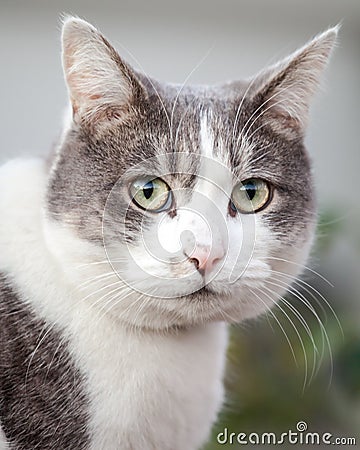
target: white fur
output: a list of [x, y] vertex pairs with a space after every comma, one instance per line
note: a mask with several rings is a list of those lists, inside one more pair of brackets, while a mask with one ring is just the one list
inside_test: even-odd
[[0, 423], [0, 450], [9, 450], [10, 448], [4, 433], [2, 429], [2, 428]]
[[205, 157], [210, 158], [213, 156], [214, 144], [214, 137], [211, 129], [208, 125], [208, 120], [207, 115], [206, 113], [202, 113], [200, 120], [200, 127], [201, 147], [202, 153]]
[[[143, 232], [143, 239], [130, 249], [123, 243], [111, 241], [106, 249], [81, 239], [71, 227], [51, 220], [44, 213], [43, 204], [47, 181], [44, 162], [37, 160], [19, 160], [8, 163], [0, 169], [0, 270], [11, 277], [24, 302], [29, 303], [39, 316], [66, 335], [74, 361], [86, 380], [85, 388], [90, 400], [89, 423], [92, 450], [195, 450], [205, 443], [223, 399], [222, 381], [227, 339], [226, 327], [220, 320], [238, 322], [258, 315], [273, 305], [286, 288], [270, 286], [272, 294], [264, 294], [263, 289], [271, 278], [273, 269], [287, 274], [289, 281], [297, 274], [308, 253], [311, 242], [311, 224], [303, 237], [304, 245], [290, 248], [271, 232], [262, 214], [231, 217], [227, 212], [230, 195], [235, 182], [221, 138], [214, 139], [212, 115], [203, 111], [200, 120], [200, 131], [202, 159], [194, 192], [185, 198], [190, 199], [174, 218], [159, 216], [154, 226]], [[101, 112], [103, 107], [119, 105], [129, 101], [132, 94], [130, 80], [119, 67], [121, 61], [92, 26], [78, 19], [68, 19], [63, 27], [63, 63], [75, 119]], [[303, 60], [300, 75], [296, 70], [283, 87], [291, 87], [291, 107], [282, 104], [285, 90], [278, 90], [268, 101], [275, 99], [291, 116], [305, 123], [309, 93], [313, 91], [336, 35], [335, 29], [319, 37], [294, 56]], [[221, 266], [206, 283], [215, 295], [205, 305], [183, 296], [202, 287], [203, 279], [183, 253], [193, 242], [189, 235], [182, 241], [184, 231], [195, 237], [195, 244], [214, 249], [216, 255], [224, 255]], [[242, 134], [239, 148], [244, 152], [245, 167], [241, 176], [246, 176], [246, 163], [250, 160], [251, 150]], [[109, 253], [121, 261], [120, 273], [116, 274], [108, 260]], [[316, 60], [315, 76], [309, 78], [306, 93], [298, 82], [311, 73]], [[6, 449], [6, 440], [0, 428], [0, 450]], [[158, 242], [164, 254], [151, 254], [148, 243], [157, 251]], [[176, 261], [162, 259], [167, 250]], [[141, 294], [133, 288], [140, 282]], [[275, 205], [278, 199], [275, 191], [273, 201]]]
[[63, 113], [62, 130], [57, 146], [56, 146], [54, 158], [50, 170], [50, 178], [54, 174], [58, 165], [60, 158], [61, 153], [61, 149], [64, 143], [66, 137], [70, 130], [73, 123], [73, 113], [71, 103], [70, 105], [70, 101]]
[[[41, 317], [63, 330], [69, 338], [71, 351], [77, 365], [85, 376], [87, 390], [91, 404], [89, 428], [92, 438], [90, 448], [94, 450], [167, 449], [172, 450], [197, 449], [204, 443], [221, 405], [223, 397], [222, 380], [227, 339], [225, 325], [218, 323], [194, 327], [189, 330], [171, 334], [130, 330], [109, 315], [99, 314], [97, 310], [88, 305], [74, 289], [48, 248], [44, 237], [42, 206], [46, 183], [44, 163], [38, 160], [17, 160], [7, 164], [0, 169], [0, 271], [11, 274], [24, 302], [29, 302]], [[82, 251], [80, 241], [77, 250]]]
[[[70, 349], [76, 364], [84, 375], [90, 402], [89, 430], [92, 436], [91, 449], [101, 450], [118, 449], [195, 450], [205, 442], [223, 399], [222, 381], [227, 337], [225, 325], [218, 322], [204, 324], [209, 320], [240, 320], [257, 315], [272, 305], [276, 297], [253, 298], [249, 289], [263, 285], [270, 274], [270, 266], [263, 260], [270, 251], [281, 251], [274, 240], [272, 249], [268, 243], [268, 232], [260, 217], [245, 216], [242, 223], [236, 220], [227, 220], [229, 239], [227, 262], [211, 283], [212, 287], [220, 293], [227, 289], [231, 296], [224, 299], [219, 294], [219, 304], [214, 306], [219, 316], [211, 312], [211, 307], [197, 309], [186, 299], [165, 299], [147, 298], [144, 303], [137, 304], [139, 295], [124, 284], [116, 284], [126, 295], [109, 314], [102, 295], [108, 293], [112, 282], [107, 279], [84, 290], [78, 289], [78, 284], [101, 277], [108, 268], [98, 262], [104, 259], [103, 249], [80, 239], [69, 229], [45, 219], [43, 205], [46, 183], [45, 164], [39, 160], [16, 160], [0, 168], [0, 271], [11, 274], [24, 302], [29, 302], [41, 317], [64, 332], [70, 341]], [[251, 257], [245, 261], [246, 271], [241, 280], [232, 283], [231, 275], [234, 267], [237, 275], [244, 267], [238, 252], [243, 249], [241, 229], [256, 230], [256, 247], [248, 249]], [[164, 269], [159, 267], [160, 281], [157, 285], [180, 295], [184, 293], [184, 287], [174, 277], [168, 285], [164, 280]], [[228, 186], [219, 186], [215, 201], [220, 211], [226, 208]], [[297, 262], [302, 262], [308, 252], [306, 246], [285, 257]], [[186, 331], [170, 332], [166, 328], [180, 319], [184, 321]], [[156, 264], [140, 244], [137, 250], [139, 259], [148, 258], [147, 265]], [[279, 262], [274, 268], [292, 274], [298, 271], [295, 264], [289, 267]], [[213, 188], [209, 180], [199, 188], [204, 195]], [[202, 211], [201, 202], [191, 207], [199, 210], [211, 221], [207, 207]], [[146, 326], [158, 331], [139, 331], [139, 327]], [[211, 228], [217, 236], [223, 233], [215, 228]], [[80, 264], [87, 264], [82, 271]]]

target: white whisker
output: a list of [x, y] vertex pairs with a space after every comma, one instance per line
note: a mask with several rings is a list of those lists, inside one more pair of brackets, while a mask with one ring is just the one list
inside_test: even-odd
[[[305, 319], [298, 310], [295, 306], [293, 306], [284, 296], [280, 297], [280, 301], [286, 305], [299, 321], [303, 327], [311, 342], [313, 347], [313, 359], [312, 372], [308, 382], [309, 386], [315, 374], [316, 368], [317, 356], [319, 353], [315, 340], [310, 328]], [[266, 282], [278, 287], [279, 285], [273, 282], [268, 281]], [[271, 289], [265, 287], [270, 293], [277, 294]], [[284, 286], [279, 286], [282, 287]]]
[[316, 275], [329, 285], [329, 286], [334, 287], [333, 284], [322, 275], [313, 269], [303, 264], [295, 263], [297, 262], [292, 261], [282, 258], [270, 256], [266, 256], [266, 257], [260, 259], [267, 260], [274, 260], [289, 263], [301, 268], [307, 270]]
[[[323, 340], [325, 339], [329, 352], [330, 361], [331, 365], [331, 371], [329, 385], [331, 384], [333, 375], [333, 357], [330, 340], [328, 334], [324, 325], [319, 316], [313, 307], [305, 297], [295, 288], [292, 286], [288, 288], [288, 292], [298, 299], [301, 303], [305, 305], [314, 316], [316, 319], [320, 327], [322, 338], [322, 350], [319, 364], [318, 369], [316, 372], [317, 373], [320, 367], [320, 364], [323, 358], [324, 352], [324, 348], [325, 344]], [[281, 280], [277, 280], [278, 283], [282, 283], [277, 286], [283, 287], [289, 286]], [[277, 283], [272, 283], [275, 284]]]
[[[181, 93], [186, 85], [188, 81], [196, 70], [197, 70], [206, 59], [209, 55], [213, 48], [214, 47], [210, 47], [205, 54], [195, 66], [189, 73], [183, 82], [179, 90], [178, 91], [172, 107], [170, 118], [171, 129], [172, 131], [174, 114], [176, 104]], [[172, 132], [171, 131], [171, 141], [173, 145], [172, 137], [173, 137]], [[176, 138], [175, 140], [174, 147], [176, 146]], [[178, 131], [179, 127], [177, 127]], [[177, 137], [177, 133], [176, 131], [176, 135]]]
[[[286, 317], [293, 328], [298, 338], [303, 352], [304, 358], [305, 370], [303, 388], [303, 392], [305, 389], [307, 384], [308, 376], [308, 362], [307, 355], [304, 343], [300, 333], [299, 332], [293, 321], [279, 303], [276, 302], [270, 295], [259, 288], [256, 288], [261, 292], [269, 298], [272, 302], [285, 316]], [[275, 293], [274, 293], [277, 298], [279, 294]]]
[[[268, 311], [274, 319], [283, 333], [288, 344], [294, 360], [296, 367], [299, 367], [295, 352], [290, 340], [284, 328], [277, 317], [276, 316], [271, 309]], [[268, 309], [267, 305], [266, 304], [261, 298], [261, 297], [256, 294], [252, 289], [250, 289], [251, 293], [256, 296], [257, 299]], [[263, 293], [260, 288], [255, 288], [261, 292], [259, 293]], [[271, 300], [274, 302], [275, 304], [275, 300]]]
[[122, 45], [120, 45], [131, 57], [134, 60], [141, 70], [143, 74], [146, 78], [154, 90], [157, 97], [165, 114], [166, 119], [169, 127], [169, 132], [170, 140], [172, 137], [171, 122], [163, 100], [155, 86], [152, 80], [147, 74], [143, 67], [138, 60], [131, 51], [130, 51]]
[[[260, 114], [256, 116], [256, 115], [263, 107], [264, 106], [274, 98], [282, 93], [288, 89], [289, 88], [283, 88], [271, 96], [266, 100], [258, 107], [256, 109], [250, 116], [242, 128], [236, 141], [238, 145], [241, 138], [245, 138], [249, 130], [246, 129], [249, 123], [251, 124], [249, 128], [250, 129], [253, 124], [257, 119], [259, 116], [263, 114], [263, 112], [260, 112]], [[279, 104], [280, 103], [284, 101], [285, 100], [280, 100]], [[270, 105], [270, 109], [272, 106], [274, 105]], [[255, 115], [255, 119], [252, 121], [254, 117]], [[245, 131], [245, 135], [244, 137], [244, 133]]]
[[90, 284], [99, 283], [104, 281], [115, 276], [114, 272], [112, 271], [113, 272], [109, 272], [95, 276], [96, 277], [91, 277], [78, 285], [77, 287], [79, 290], [83, 290], [89, 286]]

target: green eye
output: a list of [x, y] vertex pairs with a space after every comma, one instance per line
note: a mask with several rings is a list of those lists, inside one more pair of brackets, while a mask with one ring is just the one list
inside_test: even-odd
[[270, 188], [268, 183], [261, 179], [254, 178], [243, 181], [235, 186], [232, 192], [230, 205], [232, 209], [244, 213], [254, 213], [266, 207], [271, 199], [270, 196]]
[[154, 212], [161, 212], [171, 207], [172, 201], [171, 191], [168, 185], [164, 181], [159, 178], [155, 178], [153, 179], [144, 177], [137, 179], [131, 183], [129, 191], [133, 201], [136, 205], [144, 209]]

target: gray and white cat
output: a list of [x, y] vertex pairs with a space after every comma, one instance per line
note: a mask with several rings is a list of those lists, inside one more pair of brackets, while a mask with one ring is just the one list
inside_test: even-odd
[[227, 340], [227, 323], [239, 322], [267, 311], [285, 291], [271, 283], [276, 272], [285, 273], [288, 285], [297, 276], [310, 251], [316, 218], [314, 192], [309, 159], [303, 143], [310, 102], [336, 39], [337, 27], [328, 30], [279, 63], [261, 72], [250, 81], [227, 83], [211, 87], [197, 86], [187, 87], [160, 83], [134, 71], [96, 29], [81, 19], [68, 18], [63, 25], [63, 66], [73, 113], [64, 130], [56, 152], [48, 161], [37, 159], [16, 159], [0, 167], [0, 449], [196, 450], [206, 442], [223, 400], [223, 378]]

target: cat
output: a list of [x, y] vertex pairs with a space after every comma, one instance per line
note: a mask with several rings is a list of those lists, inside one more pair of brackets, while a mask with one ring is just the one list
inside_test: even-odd
[[[183, 86], [161, 83], [133, 70], [96, 28], [79, 18], [68, 17], [62, 25], [63, 66], [72, 112], [54, 153], [46, 159], [15, 159], [0, 167], [0, 449], [196, 450], [205, 443], [224, 399], [223, 381], [228, 323], [237, 323], [258, 316], [272, 307], [299, 273], [309, 254], [316, 222], [316, 204], [310, 160], [303, 143], [310, 103], [336, 41], [337, 27], [329, 29], [283, 60], [246, 81], [229, 82], [213, 86]], [[283, 289], [272, 283], [273, 277], [279, 271], [287, 276]]]

